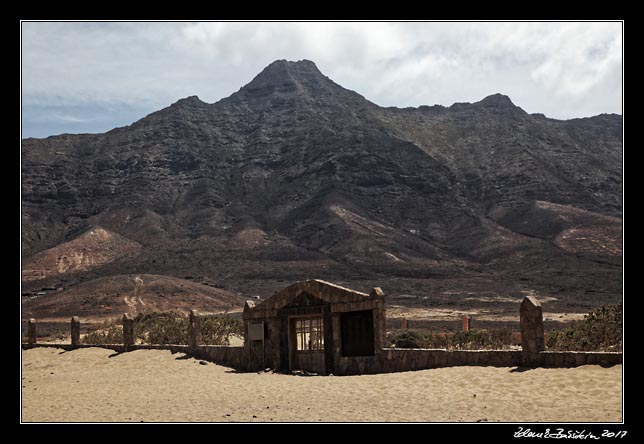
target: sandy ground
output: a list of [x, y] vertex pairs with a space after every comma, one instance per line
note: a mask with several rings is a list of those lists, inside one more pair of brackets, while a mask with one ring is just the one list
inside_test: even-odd
[[585, 366], [573, 369], [537, 369], [516, 372], [511, 368], [479, 367], [455, 367], [389, 374], [354, 376], [299, 376], [269, 373], [236, 373], [231, 369], [213, 364], [201, 365], [197, 360], [163, 350], [141, 350], [117, 355], [111, 350], [91, 348], [66, 352], [51, 347], [22, 351], [22, 420], [26, 422], [80, 422], [162, 422], [199, 422], [222, 421], [249, 422], [397, 422], [474, 421], [478, 420], [516, 422], [621, 422], [622, 367]]

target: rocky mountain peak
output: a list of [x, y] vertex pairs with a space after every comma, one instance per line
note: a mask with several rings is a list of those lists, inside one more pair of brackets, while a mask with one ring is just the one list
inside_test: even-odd
[[189, 96], [181, 99], [170, 106], [174, 107], [198, 107], [205, 106], [208, 104], [202, 101], [197, 95], [192, 95], [194, 96]]
[[501, 108], [512, 109], [517, 108], [508, 96], [498, 93], [486, 97], [480, 101], [476, 103], [478, 105], [482, 107], [489, 108]]
[[258, 74], [245, 88], [254, 88], [269, 85], [281, 85], [287, 82], [302, 82], [315, 80], [321, 82], [328, 81], [328, 78], [321, 73], [313, 61], [305, 60], [295, 62], [284, 60], [278, 60], [271, 63]]
[[269, 65], [263, 70], [249, 83], [243, 87], [237, 94], [242, 98], [247, 100], [260, 99], [276, 95], [320, 97], [330, 95], [342, 88], [321, 73], [312, 61], [304, 60], [295, 62], [283, 60], [277, 60]]

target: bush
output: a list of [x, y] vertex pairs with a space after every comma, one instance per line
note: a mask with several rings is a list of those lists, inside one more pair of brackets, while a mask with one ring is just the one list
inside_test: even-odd
[[494, 329], [490, 330], [471, 330], [467, 332], [458, 332], [453, 335], [451, 339], [452, 348], [465, 350], [490, 349], [502, 349], [512, 344], [512, 332], [508, 329]]
[[433, 334], [428, 332], [425, 336], [425, 348], [440, 349], [445, 349], [450, 348], [450, 334], [442, 333], [437, 333]]
[[239, 319], [233, 318], [227, 315], [210, 315], [201, 317], [201, 324], [202, 340], [204, 344], [211, 345], [229, 345], [229, 336], [233, 334], [239, 335], [243, 335], [243, 324]]
[[428, 344], [426, 335], [418, 331], [414, 330], [399, 330], [394, 333], [390, 339], [391, 344], [395, 347], [400, 348], [428, 348]]
[[[143, 344], [180, 345], [185, 345], [189, 344], [188, 329], [188, 318], [180, 313], [172, 312], [151, 312], [153, 313], [138, 314], [134, 319], [134, 335], [136, 341]], [[229, 335], [234, 334], [243, 334], [243, 326], [241, 320], [225, 315], [210, 315], [200, 316], [202, 337], [203, 344], [210, 345], [229, 345]], [[110, 325], [106, 329], [88, 333], [83, 339], [83, 343], [96, 345], [117, 344], [123, 344], [123, 332], [122, 325]]]
[[119, 344], [123, 343], [123, 332], [122, 325], [110, 325], [107, 329], [94, 331], [87, 334], [81, 339], [84, 344], [99, 345]]
[[506, 329], [495, 329], [491, 330], [471, 330], [467, 332], [458, 332], [453, 334], [437, 333], [425, 333], [415, 330], [399, 330], [393, 333], [389, 338], [390, 345], [399, 348], [426, 348], [468, 350], [491, 349], [499, 349], [508, 348], [512, 343], [512, 334], [510, 330]]
[[571, 351], [622, 351], [622, 304], [604, 306], [588, 314], [580, 321], [574, 321], [566, 328], [552, 331], [547, 335], [546, 344], [547, 348], [552, 350]]
[[170, 344], [188, 344], [188, 319], [180, 314], [173, 312], [152, 312], [154, 313], [138, 314], [134, 319], [134, 334], [136, 339], [145, 344], [159, 344], [163, 345]]

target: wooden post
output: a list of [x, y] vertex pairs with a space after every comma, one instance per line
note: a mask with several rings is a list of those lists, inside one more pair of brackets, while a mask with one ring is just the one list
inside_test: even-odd
[[406, 318], [403, 318], [401, 321], [401, 328], [403, 329], [407, 329], [408, 327], [408, 323]]
[[521, 335], [523, 366], [537, 366], [541, 364], [541, 355], [538, 353], [545, 350], [545, 348], [542, 307], [538, 300], [532, 296], [526, 296], [522, 302], [520, 308], [520, 317]]
[[74, 346], [79, 346], [81, 342], [80, 341], [80, 321], [78, 316], [75, 316], [71, 318], [71, 345]]
[[190, 350], [194, 352], [197, 348], [198, 345], [202, 344], [201, 324], [199, 316], [197, 312], [193, 310], [189, 311], [189, 322], [188, 326], [189, 342], [189, 346]]
[[123, 326], [123, 339], [126, 352], [134, 343], [134, 321], [132, 317], [129, 313], [125, 313], [122, 318]]
[[33, 317], [28, 320], [28, 344], [31, 345], [36, 344], [37, 340], [36, 321]]
[[462, 328], [463, 332], [469, 332], [471, 325], [471, 319], [468, 315], [464, 315], [462, 318]]

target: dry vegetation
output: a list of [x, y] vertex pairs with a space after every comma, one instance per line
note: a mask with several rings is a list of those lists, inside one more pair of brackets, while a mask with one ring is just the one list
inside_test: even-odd
[[[546, 347], [551, 350], [570, 351], [621, 351], [623, 334], [622, 321], [622, 304], [603, 306], [585, 315], [584, 320], [576, 320], [561, 328], [553, 329], [546, 333]], [[388, 336], [388, 345], [392, 347], [405, 348], [430, 348], [460, 350], [497, 349], [509, 349], [516, 345], [516, 341], [511, 330], [507, 328], [491, 328], [489, 329], [474, 329], [467, 332], [462, 331], [437, 333], [421, 329], [394, 330]]]
[[421, 348], [440, 349], [463, 350], [493, 349], [497, 350], [510, 348], [513, 344], [512, 339], [512, 332], [508, 329], [493, 329], [491, 330], [473, 330], [466, 332], [463, 331], [454, 333], [439, 333], [425, 332], [418, 330], [399, 330], [390, 335], [388, 339], [390, 346], [401, 348]]
[[622, 304], [604, 306], [590, 313], [582, 321], [575, 321], [565, 328], [551, 331], [547, 338], [546, 344], [549, 349], [556, 350], [597, 351], [622, 351], [623, 319]]
[[[188, 320], [186, 316], [176, 312], [154, 312], [145, 314], [139, 314], [134, 319], [134, 331], [136, 342], [144, 344], [165, 344], [184, 345], [189, 343], [188, 334]], [[208, 345], [229, 345], [229, 337], [234, 334], [241, 335], [243, 331], [241, 320], [225, 315], [208, 315], [200, 316], [202, 339], [202, 343]], [[122, 343], [123, 339], [122, 324], [112, 324], [106, 328], [89, 333], [82, 339], [85, 344], [101, 345]]]

